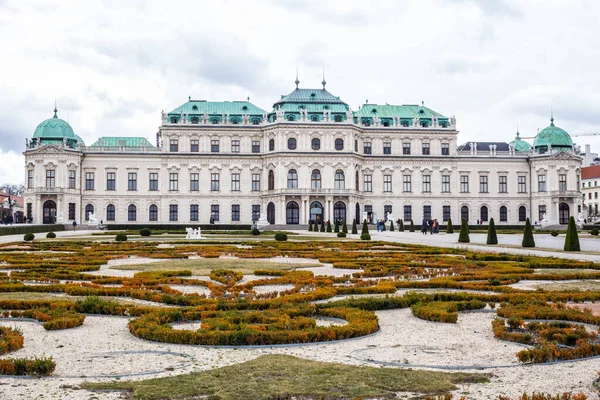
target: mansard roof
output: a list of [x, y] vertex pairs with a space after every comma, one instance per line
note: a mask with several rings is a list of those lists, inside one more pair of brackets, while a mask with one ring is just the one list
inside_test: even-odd
[[281, 99], [273, 104], [273, 108], [277, 109], [278, 107], [287, 103], [306, 103], [307, 107], [310, 104], [317, 104], [321, 105], [325, 104], [332, 105], [340, 105], [345, 107], [343, 111], [347, 110], [348, 104], [340, 100], [339, 96], [335, 96], [326, 90], [325, 88], [321, 89], [302, 89], [296, 88], [294, 91], [287, 95], [281, 95]]
[[257, 115], [261, 116], [266, 112], [248, 101], [224, 101], [220, 102], [201, 100], [195, 100], [189, 99], [187, 102], [168, 113], [169, 116], [178, 116], [182, 113], [190, 115], [194, 115], [201, 116], [205, 114], [222, 116], [223, 115], [238, 115], [240, 116], [244, 114], [251, 115]]
[[97, 141], [89, 147], [141, 147], [154, 147], [146, 138], [140, 137], [100, 137]]
[[[509, 151], [509, 144], [505, 142], [476, 142], [476, 151], [490, 151], [489, 145], [496, 145], [496, 151]], [[472, 146], [472, 142], [468, 142], [458, 146], [457, 151], [471, 151]]]
[[418, 118], [422, 119], [424, 118], [428, 119], [435, 118], [439, 120], [447, 120], [449, 118], [423, 105], [391, 105], [387, 104], [383, 105], [364, 103], [359, 110], [355, 112], [355, 116], [360, 118], [367, 117], [371, 118], [377, 116], [380, 118], [390, 118], [397, 117], [409, 119]]

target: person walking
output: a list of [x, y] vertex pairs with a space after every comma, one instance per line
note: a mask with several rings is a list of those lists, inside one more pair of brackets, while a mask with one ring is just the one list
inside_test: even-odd
[[73, 231], [76, 231], [77, 225], [76, 221], [74, 220], [72, 224], [73, 228]]
[[424, 218], [422, 221], [422, 228], [421, 230], [423, 235], [425, 235], [427, 234], [428, 226], [427, 220]]

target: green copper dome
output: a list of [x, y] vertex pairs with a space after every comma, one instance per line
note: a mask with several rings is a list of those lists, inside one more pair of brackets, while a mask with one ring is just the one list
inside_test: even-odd
[[57, 117], [57, 109], [55, 108], [53, 117], [40, 123], [34, 131], [33, 138], [39, 140], [41, 144], [58, 144], [62, 142], [65, 137], [67, 140], [68, 147], [75, 147], [77, 143], [84, 144], [82, 139], [77, 135], [74, 132], [71, 126], [65, 121]]
[[537, 153], [543, 153], [550, 150], [551, 148], [557, 150], [563, 150], [572, 149], [573, 143], [569, 134], [564, 130], [554, 125], [554, 119], [552, 116], [550, 126], [547, 127], [540, 131], [535, 138], [533, 145]]
[[525, 152], [530, 152], [532, 148], [531, 144], [525, 141], [520, 138], [520, 133], [517, 131], [515, 140], [509, 142], [509, 146], [510, 145], [515, 148], [516, 151]]

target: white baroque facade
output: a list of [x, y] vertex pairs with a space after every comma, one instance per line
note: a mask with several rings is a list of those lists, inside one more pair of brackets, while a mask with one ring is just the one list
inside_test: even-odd
[[390, 213], [397, 219], [419, 224], [424, 217], [457, 223], [463, 218], [472, 223], [493, 218], [497, 224], [523, 224], [526, 219], [565, 224], [569, 216], [581, 211], [580, 175], [582, 158], [575, 154], [567, 133], [551, 124], [539, 134], [533, 147], [519, 138], [510, 143], [488, 141], [457, 146], [456, 121], [421, 105], [400, 106], [364, 104], [357, 112], [326, 90], [324, 81], [322, 89], [297, 89], [277, 102], [270, 114], [248, 102], [210, 102], [192, 99], [169, 113], [163, 113], [155, 147], [144, 138], [104, 137], [87, 147], [67, 123], [55, 115], [38, 126], [24, 153], [26, 181], [25, 213], [35, 223], [85, 223], [91, 213], [104, 223], [137, 224], [248, 224], [264, 213], [271, 224], [306, 224], [311, 220], [383, 219]]

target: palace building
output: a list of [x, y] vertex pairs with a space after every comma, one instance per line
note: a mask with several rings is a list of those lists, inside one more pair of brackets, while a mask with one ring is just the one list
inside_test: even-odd
[[445, 116], [421, 104], [397, 105], [365, 103], [356, 111], [326, 89], [325, 80], [320, 89], [301, 89], [296, 79], [296, 89], [275, 102], [271, 111], [266, 111], [247, 101], [215, 102], [191, 99], [168, 113], [163, 112], [155, 144], [141, 137], [102, 137], [87, 146], [68, 123], [54, 115], [37, 126], [31, 139], [26, 141], [25, 160], [26, 188], [24, 197], [26, 216], [34, 223], [85, 223], [91, 212], [106, 224], [206, 224], [210, 222], [248, 225], [264, 213], [271, 224], [307, 224], [309, 220], [385, 219], [388, 213], [407, 222], [430, 218], [457, 223], [463, 218], [472, 223], [494, 219], [497, 224], [523, 224], [526, 219], [564, 224], [580, 211], [582, 197], [580, 179], [582, 159], [575, 151], [569, 134], [555, 125], [553, 117], [548, 127], [540, 131], [531, 145], [518, 136], [510, 143], [483, 140], [459, 145], [456, 118]]

